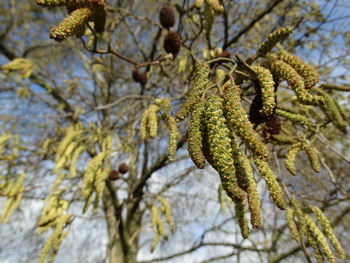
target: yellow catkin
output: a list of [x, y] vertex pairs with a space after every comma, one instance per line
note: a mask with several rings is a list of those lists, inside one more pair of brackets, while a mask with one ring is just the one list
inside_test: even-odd
[[282, 117], [292, 122], [293, 123], [303, 125], [309, 125], [310, 123], [308, 119], [308, 118], [303, 115], [298, 114], [294, 113], [293, 113], [279, 109], [276, 109], [276, 113], [277, 115]]
[[239, 147], [237, 139], [232, 135], [231, 138], [232, 155], [234, 160], [234, 164], [236, 172], [236, 176], [238, 181], [238, 185], [247, 193], [248, 199], [249, 210], [252, 216], [250, 217], [253, 228], [260, 228], [262, 223], [261, 222], [261, 213], [260, 208], [261, 204], [259, 194], [257, 188], [256, 182], [254, 178], [253, 171], [249, 159], [246, 155], [242, 153]]
[[306, 236], [307, 240], [309, 243], [312, 249], [313, 249], [314, 255], [317, 261], [317, 263], [324, 263], [324, 257], [316, 240], [308, 229], [305, 230], [307, 231], [303, 234]]
[[296, 158], [298, 154], [302, 149], [302, 144], [298, 142], [294, 144], [289, 148], [288, 149], [285, 157], [286, 157], [284, 162], [287, 169], [292, 175], [296, 175], [296, 169], [295, 164]]
[[254, 159], [254, 161], [256, 165], [260, 175], [262, 176], [266, 183], [268, 189], [270, 193], [272, 199], [275, 205], [281, 209], [284, 210], [286, 205], [283, 197], [283, 193], [281, 188], [278, 182], [276, 177], [273, 173], [268, 164], [265, 160], [259, 159]]
[[273, 32], [268, 36], [267, 40], [263, 42], [261, 46], [258, 48], [257, 55], [261, 57], [264, 57], [277, 43], [286, 39], [292, 32], [292, 28], [290, 27], [284, 27], [286, 28], [281, 28]]
[[179, 134], [178, 131], [177, 127], [176, 122], [173, 116], [169, 115], [166, 118], [166, 123], [169, 130], [168, 152], [168, 157], [169, 161], [174, 161], [177, 149], [177, 138]]
[[306, 143], [304, 143], [303, 146], [302, 146], [305, 151], [306, 152], [310, 162], [312, 168], [316, 173], [320, 172], [320, 166], [319, 157], [314, 147]]
[[219, 184], [218, 191], [217, 190], [219, 205], [220, 203], [220, 211], [223, 213], [225, 213], [226, 209], [226, 205], [222, 197], [223, 193], [222, 194], [223, 189], [221, 184]]
[[305, 233], [307, 228], [305, 222], [304, 217], [304, 213], [303, 213], [300, 205], [298, 201], [295, 197], [291, 197], [291, 199], [290, 199], [294, 212], [294, 214], [298, 220], [299, 226], [301, 230], [302, 233]]
[[195, 5], [197, 8], [201, 8], [203, 6], [204, 2], [204, 0], [195, 0]]
[[66, 132], [66, 136], [64, 138], [60, 143], [58, 146], [56, 154], [57, 154], [58, 158], [61, 156], [63, 156], [66, 149], [71, 142], [80, 135], [82, 134], [82, 131], [78, 130], [76, 130], [72, 127], [69, 127]]
[[220, 4], [219, 0], [207, 0], [208, 5], [212, 8], [215, 13], [216, 14], [220, 14], [224, 12], [224, 7]]
[[147, 129], [149, 133], [149, 137], [151, 138], [155, 138], [157, 136], [158, 130], [158, 119], [157, 114], [159, 110], [159, 106], [153, 104], [147, 109], [149, 110], [148, 115]]
[[260, 85], [261, 89], [262, 100], [263, 102], [262, 108], [259, 113], [263, 116], [268, 116], [272, 115], [276, 106], [275, 95], [274, 88], [275, 90], [275, 83], [272, 76], [271, 72], [267, 69], [263, 67], [259, 66], [252, 66], [252, 69], [255, 71], [257, 79]]
[[142, 140], [146, 140], [148, 137], [147, 122], [148, 124], [148, 116], [149, 112], [147, 108], [143, 113], [140, 126], [140, 136]]
[[288, 227], [291, 233], [293, 238], [299, 243], [300, 243], [300, 236], [296, 225], [294, 219], [294, 210], [291, 208], [287, 208], [285, 216], [287, 224]]
[[191, 111], [190, 123], [188, 131], [188, 151], [192, 161], [198, 168], [203, 169], [205, 166], [205, 159], [202, 152], [202, 145], [204, 128], [203, 125], [203, 119], [205, 108], [205, 102], [201, 101], [194, 106], [192, 113]]
[[159, 235], [157, 231], [156, 230], [153, 241], [151, 245], [150, 252], [153, 253], [159, 241]]
[[211, 33], [215, 18], [215, 12], [211, 6], [207, 4], [206, 3], [204, 10], [204, 16], [203, 27], [205, 31], [205, 35], [207, 39], [210, 39]]
[[322, 225], [323, 231], [330, 241], [340, 257], [344, 259], [345, 259], [345, 254], [344, 250], [339, 241], [335, 235], [333, 231], [333, 229], [329, 221], [323, 213], [318, 207], [312, 206], [310, 208], [315, 215], [316, 215], [317, 219], [320, 223]]
[[101, 167], [106, 156], [106, 152], [101, 152], [90, 161], [86, 170], [84, 174], [84, 182], [82, 192], [83, 197], [86, 199], [88, 198], [90, 194], [93, 190], [94, 182], [96, 175], [96, 173], [100, 167]]
[[195, 69], [194, 76], [193, 84], [191, 88], [187, 93], [185, 96], [186, 99], [176, 114], [176, 120], [179, 121], [183, 120], [185, 118], [189, 115], [191, 111], [193, 106], [198, 102], [198, 100], [204, 91], [209, 81], [209, 74], [210, 70], [209, 65], [205, 64], [197, 64]]
[[244, 200], [240, 201], [235, 202], [235, 209], [236, 215], [241, 231], [242, 237], [245, 239], [249, 237], [249, 231], [248, 222], [245, 215], [245, 204]]
[[308, 65], [298, 57], [295, 56], [290, 54], [285, 53], [280, 55], [277, 58], [283, 61], [295, 69], [298, 74], [304, 79], [305, 88], [308, 89], [312, 88], [314, 86], [318, 83], [319, 79], [319, 75], [316, 69], [315, 68]]
[[76, 165], [81, 155], [86, 149], [85, 145], [83, 144], [77, 147], [72, 155], [71, 161], [69, 169], [70, 175], [72, 178], [76, 177]]
[[308, 105], [320, 105], [324, 104], [324, 97], [316, 95], [312, 95], [305, 89], [304, 80], [297, 72], [293, 67], [281, 60], [276, 59], [270, 64], [270, 68], [273, 74], [287, 81], [290, 86], [295, 92], [300, 103]]
[[335, 257], [329, 246], [325, 237], [323, 234], [309, 215], [305, 214], [304, 215], [304, 219], [307, 226], [311, 234], [316, 240], [318, 244], [322, 249], [324, 253], [328, 258], [331, 263], [335, 263], [337, 262]]
[[215, 95], [211, 95], [208, 100], [206, 111], [206, 123], [208, 134], [209, 151], [212, 158], [214, 167], [219, 173], [223, 188], [229, 197], [234, 201], [238, 201], [243, 200], [245, 195], [243, 190], [238, 186], [232, 155], [231, 145], [230, 132], [226, 125], [226, 121], [224, 117], [222, 109], [223, 109], [222, 99]]
[[164, 213], [166, 220], [167, 224], [168, 224], [171, 231], [172, 232], [174, 232], [174, 225], [173, 218], [171, 212], [171, 207], [167, 200], [160, 196], [156, 196], [157, 200], [162, 204], [164, 209]]
[[267, 160], [269, 157], [269, 153], [267, 147], [263, 144], [258, 135], [254, 130], [252, 124], [249, 120], [249, 118], [243, 107], [241, 103], [240, 92], [239, 87], [231, 84], [231, 82], [227, 82], [223, 87], [223, 95], [225, 110], [226, 119], [229, 124], [233, 128], [236, 135], [240, 137], [251, 151], [256, 158]]
[[[102, 197], [105, 186], [106, 179], [107, 179], [109, 174], [111, 170], [110, 167], [104, 167], [102, 170], [102, 168], [97, 171], [95, 181], [96, 194], [96, 198], [101, 199]], [[96, 202], [98, 202], [97, 200]]]

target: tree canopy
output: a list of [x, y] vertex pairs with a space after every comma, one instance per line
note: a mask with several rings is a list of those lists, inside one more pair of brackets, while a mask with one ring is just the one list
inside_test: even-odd
[[0, 220], [1, 226], [0, 259], [5, 262], [126, 262], [347, 262], [350, 258], [350, 181], [347, 171], [350, 165], [349, 114], [350, 85], [347, 72], [350, 66], [349, 4], [345, 1], [298, 1], [160, 0], [45, 0], [19, 1], [5, 0], [0, 3], [0, 128]]

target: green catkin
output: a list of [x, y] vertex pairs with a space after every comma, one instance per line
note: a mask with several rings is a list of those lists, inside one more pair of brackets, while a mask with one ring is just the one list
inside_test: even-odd
[[240, 200], [242, 201], [235, 202], [235, 209], [236, 215], [241, 231], [242, 236], [245, 240], [246, 239], [249, 237], [249, 230], [248, 223], [247, 219], [245, 215], [245, 204], [244, 200]]
[[208, 5], [212, 8], [215, 13], [215, 14], [219, 14], [223, 13], [224, 9], [224, 7], [220, 4], [219, 0], [207, 0]]
[[262, 108], [259, 113], [263, 116], [268, 116], [272, 115], [274, 110], [276, 106], [275, 95], [274, 89], [275, 83], [272, 76], [271, 72], [267, 69], [263, 67], [259, 66], [252, 66], [252, 69], [255, 71], [257, 79], [259, 83], [261, 88], [262, 98], [263, 103]]
[[298, 154], [302, 149], [302, 144], [298, 142], [296, 143], [294, 143], [290, 148], [289, 147], [285, 156], [286, 157], [284, 162], [287, 169], [291, 174], [295, 176], [296, 174], [296, 169], [295, 164], [296, 158]]
[[329, 221], [318, 207], [312, 206], [310, 208], [315, 215], [316, 215], [317, 219], [320, 223], [322, 225], [323, 231], [327, 237], [328, 237], [339, 256], [343, 259], [345, 259], [345, 254], [344, 250], [339, 241], [335, 235], [333, 231], [333, 229]]
[[288, 227], [291, 233], [293, 238], [299, 243], [300, 243], [300, 236], [296, 225], [294, 219], [294, 210], [291, 208], [287, 208], [285, 216], [287, 224]]
[[218, 193], [218, 200], [220, 204], [220, 211], [223, 213], [225, 213], [226, 209], [226, 205], [222, 197], [222, 193], [223, 189], [221, 184], [219, 184], [218, 190], [217, 195]]
[[276, 115], [280, 116], [286, 119], [291, 121], [292, 123], [302, 125], [308, 125], [310, 124], [308, 118], [302, 115], [293, 113], [279, 109], [276, 109]]
[[273, 32], [268, 36], [267, 40], [262, 43], [257, 52], [257, 55], [261, 57], [264, 57], [277, 43], [286, 39], [292, 32], [292, 28], [290, 27], [283, 27], [285, 28], [281, 28]]
[[203, 6], [204, 2], [204, 0], [195, 0], [195, 7], [197, 8], [201, 8]]
[[310, 231], [307, 228], [306, 231], [304, 234], [306, 236], [309, 243], [314, 252], [314, 255], [317, 261], [317, 263], [324, 263], [324, 258], [321, 250], [320, 249], [318, 244], [316, 240], [312, 235]]
[[310, 89], [311, 88], [317, 84], [319, 80], [319, 75], [316, 69], [315, 68], [308, 65], [300, 59], [300, 58], [293, 55], [284, 53], [284, 54], [279, 55], [278, 58], [289, 65], [294, 68], [297, 73], [304, 79], [304, 84], [306, 89]]
[[231, 143], [234, 162], [238, 184], [243, 190], [247, 193], [248, 199], [249, 210], [252, 216], [250, 217], [253, 228], [260, 228], [262, 224], [261, 221], [261, 213], [260, 208], [261, 204], [259, 194], [257, 188], [256, 182], [254, 178], [253, 171], [249, 159], [246, 155], [242, 153], [240, 149], [237, 141], [235, 137], [231, 135]]
[[50, 31], [50, 38], [52, 38], [59, 42], [60, 42], [77, 33], [79, 33], [79, 28], [87, 22], [89, 21], [89, 20], [93, 15], [93, 11], [89, 8], [80, 8], [75, 10], [67, 17], [56, 27], [52, 28]]
[[209, 75], [210, 69], [208, 65], [206, 64], [197, 64], [195, 70], [194, 75], [194, 79], [192, 87], [187, 93], [185, 96], [186, 98], [185, 102], [182, 104], [180, 108], [176, 114], [176, 120], [179, 121], [183, 120], [185, 118], [189, 115], [191, 111], [193, 106], [198, 102], [198, 100], [204, 91], [209, 81]]
[[269, 158], [269, 153], [267, 148], [260, 139], [257, 133], [254, 131], [252, 123], [249, 120], [249, 118], [242, 105], [240, 95], [240, 90], [238, 86], [233, 85], [229, 82], [223, 86], [223, 95], [225, 110], [227, 121], [232, 127], [235, 133], [244, 141], [247, 146], [251, 151], [256, 158], [260, 158], [266, 160]]
[[314, 90], [316, 90], [321, 94], [325, 101], [325, 104], [320, 107], [323, 111], [328, 117], [331, 120], [335, 127], [344, 133], [346, 133], [346, 128], [347, 124], [337, 106], [337, 104], [333, 98], [330, 95], [319, 88], [318, 88]]
[[304, 149], [307, 154], [309, 160], [312, 168], [316, 173], [320, 172], [320, 166], [319, 157], [315, 149], [315, 148], [310, 145], [306, 143], [304, 143], [302, 148]]
[[158, 121], [157, 114], [159, 110], [159, 106], [155, 105], [151, 105], [148, 109], [148, 116], [147, 129], [149, 133], [149, 137], [151, 138], [155, 138], [157, 136], [158, 130]]
[[245, 195], [243, 190], [238, 186], [236, 177], [235, 176], [235, 170], [231, 150], [231, 140], [229, 135], [230, 133], [226, 125], [226, 121], [222, 111], [223, 106], [222, 99], [215, 95], [211, 95], [208, 100], [206, 111], [206, 122], [208, 134], [208, 138], [209, 148], [210, 154], [213, 160], [214, 167], [219, 173], [222, 185], [228, 196], [235, 202], [243, 200]]
[[71, 163], [69, 168], [70, 174], [70, 175], [72, 178], [76, 177], [76, 165], [81, 155], [85, 150], [85, 145], [80, 145], [74, 152], [71, 159]]
[[171, 232], [174, 232], [174, 225], [173, 218], [171, 212], [171, 207], [167, 200], [160, 196], [156, 196], [157, 200], [163, 205], [163, 209], [166, 221], [170, 228]]
[[148, 116], [149, 112], [147, 108], [143, 113], [140, 126], [140, 134], [141, 140], [145, 141], [148, 137], [147, 122], [148, 124]]
[[65, 6], [67, 4], [67, 0], [36, 0], [36, 3], [41, 6], [46, 7], [52, 7]]
[[88, 165], [84, 174], [84, 183], [82, 191], [82, 194], [85, 199], [88, 199], [93, 190], [95, 182], [97, 172], [101, 167], [106, 156], [106, 152], [101, 152], [91, 160]]
[[304, 215], [304, 219], [308, 229], [313, 237], [315, 238], [318, 244], [322, 249], [324, 253], [328, 258], [331, 263], [335, 263], [337, 262], [335, 257], [329, 246], [325, 237], [323, 234], [309, 215], [305, 214]]
[[284, 210], [286, 205], [284, 200], [282, 190], [278, 182], [276, 177], [271, 170], [267, 162], [264, 160], [257, 158], [254, 159], [254, 160], [260, 175], [262, 176], [266, 183], [268, 189], [270, 193], [272, 199], [275, 205], [281, 209]]
[[166, 122], [169, 129], [169, 133], [168, 152], [168, 157], [169, 161], [174, 161], [177, 149], [177, 138], [179, 133], [178, 132], [177, 126], [174, 117], [169, 115], [170, 116], [167, 116]]
[[295, 69], [286, 63], [280, 60], [275, 60], [270, 64], [270, 68], [273, 74], [287, 81], [288, 83], [295, 92], [297, 96], [299, 102], [303, 104], [310, 105], [321, 105], [324, 103], [324, 99], [322, 96], [312, 95], [305, 89], [304, 81], [302, 77], [299, 75]]
[[190, 123], [188, 131], [188, 151], [192, 161], [197, 167], [198, 168], [203, 169], [205, 166], [205, 159], [202, 152], [202, 142], [203, 138], [202, 134], [204, 128], [202, 122], [205, 109], [205, 103], [206, 102], [202, 101], [198, 103], [193, 107], [193, 111], [191, 112]]
[[298, 201], [295, 197], [291, 197], [291, 199], [290, 199], [294, 212], [294, 214], [298, 220], [299, 225], [301, 232], [302, 233], [306, 233], [307, 229], [304, 219], [304, 213], [303, 213], [300, 205]]

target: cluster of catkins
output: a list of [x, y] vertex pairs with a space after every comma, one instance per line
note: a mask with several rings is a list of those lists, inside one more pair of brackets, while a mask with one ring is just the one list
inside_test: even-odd
[[303, 235], [306, 238], [313, 250], [318, 263], [324, 263], [324, 255], [328, 258], [329, 262], [333, 263], [337, 262], [335, 256], [330, 247], [327, 241], [326, 237], [328, 237], [336, 252], [341, 258], [345, 259], [345, 254], [344, 250], [335, 235], [332, 228], [331, 224], [320, 209], [314, 206], [309, 207], [310, 211], [315, 214], [317, 220], [322, 227], [323, 232], [319, 228], [315, 222], [308, 214], [304, 213], [302, 208], [299, 202], [295, 198], [291, 198], [292, 208], [287, 208], [286, 215], [286, 219], [288, 227], [292, 235], [296, 242], [301, 243], [303, 239]]
[[166, 29], [168, 30], [168, 31], [164, 39], [163, 44], [164, 49], [167, 53], [171, 53], [174, 57], [179, 53], [181, 46], [181, 38], [179, 34], [176, 32], [169, 29], [174, 26], [176, 21], [174, 12], [171, 6], [169, 5], [164, 5], [161, 9], [159, 15], [160, 24]]
[[203, 169], [206, 161], [211, 164], [214, 169], [216, 169], [220, 176], [222, 187], [235, 204], [235, 208], [242, 235], [246, 239], [249, 234], [248, 224], [245, 215], [245, 198], [247, 194], [249, 208], [251, 215], [251, 223], [254, 228], [261, 228], [260, 200], [250, 160], [246, 154], [242, 152], [239, 146], [238, 138], [243, 142], [250, 151], [260, 175], [264, 178], [274, 203], [282, 210], [285, 206], [282, 191], [275, 176], [268, 165], [269, 154], [268, 150], [254, 130], [252, 125], [242, 105], [240, 95], [240, 88], [229, 81], [222, 86], [220, 95], [212, 94], [206, 99], [204, 93], [209, 81], [210, 67], [206, 64], [198, 64], [195, 69], [193, 85], [186, 95], [186, 99], [175, 116], [178, 122], [190, 115], [190, 123], [188, 131], [188, 149], [191, 159], [198, 168]]
[[152, 139], [156, 137], [158, 133], [158, 129], [159, 121], [163, 120], [169, 130], [168, 155], [169, 161], [173, 161], [177, 150], [177, 143], [178, 131], [175, 119], [170, 113], [171, 109], [171, 101], [167, 98], [160, 99], [156, 99], [154, 103], [145, 110], [142, 116], [141, 124], [140, 129], [140, 136], [143, 141], [149, 138]]
[[154, 228], [155, 235], [153, 241], [151, 245], [151, 251], [152, 253], [155, 249], [157, 244], [158, 244], [160, 237], [166, 240], [167, 240], [167, 236], [165, 228], [162, 220], [160, 214], [159, 216], [159, 211], [164, 215], [165, 219], [170, 231], [173, 233], [174, 231], [174, 224], [172, 215], [171, 211], [171, 207], [167, 200], [160, 196], [156, 196], [156, 200], [162, 205], [160, 206], [153, 205], [151, 208], [151, 227]]
[[37, 4], [44, 7], [57, 7], [66, 6], [67, 10], [69, 14], [59, 25], [55, 27], [50, 30], [50, 38], [52, 38], [59, 42], [64, 40], [71, 36], [75, 35], [79, 37], [85, 34], [85, 24], [90, 21], [94, 21], [94, 28], [96, 32], [100, 33], [105, 30], [105, 26], [107, 14], [106, 5], [107, 7], [105, 0], [36, 0]]

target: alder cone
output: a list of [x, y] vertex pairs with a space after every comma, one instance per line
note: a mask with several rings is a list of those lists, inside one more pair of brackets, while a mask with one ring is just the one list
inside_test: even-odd
[[143, 86], [145, 86], [147, 84], [148, 78], [146, 74], [142, 72], [141, 73], [138, 69], [134, 69], [132, 72], [132, 77], [135, 82], [139, 83]]
[[173, 9], [168, 5], [164, 5], [161, 9], [159, 15], [160, 24], [165, 28], [168, 29], [171, 27], [173, 27], [175, 23], [175, 15]]
[[123, 174], [127, 173], [129, 168], [127, 164], [125, 163], [123, 163], [119, 165], [118, 170], [121, 174]]
[[222, 51], [222, 52], [217, 54], [216, 57], [219, 58], [219, 57], [226, 58], [231, 58], [231, 53], [230, 52], [225, 50], [226, 51]]
[[172, 31], [169, 31], [166, 36], [165, 36], [163, 45], [166, 52], [169, 53], [173, 54], [174, 57], [178, 54], [181, 47], [181, 39], [180, 35], [176, 32]]
[[112, 181], [116, 180], [120, 178], [120, 175], [118, 171], [114, 170], [110, 172], [108, 176], [109, 180], [113, 180]]
[[274, 116], [271, 120], [268, 120], [265, 124], [264, 131], [272, 135], [278, 135], [281, 131], [281, 120], [278, 116]]

